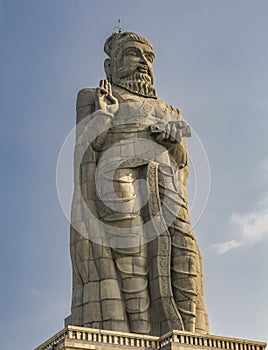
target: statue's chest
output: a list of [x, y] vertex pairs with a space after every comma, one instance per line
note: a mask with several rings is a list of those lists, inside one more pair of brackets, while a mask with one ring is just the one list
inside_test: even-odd
[[150, 125], [158, 123], [162, 123], [177, 120], [179, 118], [178, 114], [167, 107], [163, 105], [156, 101], [152, 102], [148, 102], [145, 100], [141, 101], [131, 102], [131, 101], [120, 103], [118, 111], [116, 114], [112, 124], [114, 126], [121, 125], [125, 125], [127, 129], [127, 126], [133, 124], [137, 124]]

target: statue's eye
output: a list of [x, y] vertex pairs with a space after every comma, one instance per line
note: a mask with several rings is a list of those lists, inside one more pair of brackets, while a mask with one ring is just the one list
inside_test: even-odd
[[136, 56], [138, 55], [137, 51], [133, 49], [129, 49], [124, 52], [125, 55]]
[[149, 53], [146, 53], [145, 56], [148, 61], [152, 63], [154, 59], [154, 55]]

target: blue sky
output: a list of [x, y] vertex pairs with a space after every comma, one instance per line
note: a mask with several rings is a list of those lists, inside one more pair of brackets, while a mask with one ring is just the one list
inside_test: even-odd
[[145, 35], [153, 44], [156, 55], [154, 67], [158, 97], [179, 108], [197, 133], [207, 153], [211, 172], [211, 189], [209, 201], [203, 217], [194, 229], [202, 252], [205, 272], [205, 290], [212, 334], [268, 341], [268, 182], [268, 99], [268, 42], [267, 1], [220, 0], [126, 1], [53, 0], [1, 0], [1, 7], [1, 142], [1, 215], [2, 240], [0, 257], [1, 271], [1, 312], [2, 346], [6, 349], [31, 349], [63, 328], [63, 319], [69, 314], [71, 295], [71, 269], [69, 253], [69, 224], [61, 209], [56, 190], [56, 166], [58, 155], [65, 138], [75, 123], [75, 101], [78, 90], [84, 87], [95, 87], [104, 76], [103, 63], [105, 56], [103, 49], [104, 42], [114, 29], [120, 16], [123, 29]]

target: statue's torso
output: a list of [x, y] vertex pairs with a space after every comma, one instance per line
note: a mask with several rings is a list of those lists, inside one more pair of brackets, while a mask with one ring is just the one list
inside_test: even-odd
[[117, 161], [120, 157], [120, 162], [125, 164], [125, 166], [135, 167], [146, 163], [150, 160], [152, 160], [170, 165], [170, 158], [167, 150], [163, 145], [161, 146], [156, 142], [155, 137], [151, 132], [150, 126], [156, 124], [166, 124], [171, 121], [182, 120], [182, 116], [178, 110], [173, 108], [162, 101], [152, 98], [147, 98], [136, 95], [118, 87], [114, 87], [113, 92], [114, 96], [119, 100], [119, 108], [111, 124], [111, 127], [99, 152], [99, 160], [102, 159], [102, 155], [109, 149], [109, 160], [106, 156], [106, 161], [113, 162], [113, 159]]

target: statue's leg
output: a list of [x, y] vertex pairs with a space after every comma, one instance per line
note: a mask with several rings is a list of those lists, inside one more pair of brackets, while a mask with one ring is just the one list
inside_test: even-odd
[[88, 271], [82, 263], [82, 259], [79, 256], [77, 249], [77, 241], [81, 240], [81, 235], [71, 226], [70, 246], [71, 252], [71, 256], [73, 271], [73, 280], [72, 301], [72, 305], [71, 309], [72, 311], [71, 320], [71, 324], [81, 326], [83, 325], [83, 314], [82, 310], [83, 306], [83, 288], [84, 282], [83, 278], [85, 275], [84, 271]]
[[208, 316], [206, 309], [206, 307], [204, 295], [204, 275], [202, 265], [202, 259], [201, 254], [199, 250], [199, 248], [196, 244], [196, 249], [198, 252], [199, 260], [198, 271], [197, 290], [198, 296], [197, 296], [196, 325], [196, 332], [208, 334], [210, 332]]
[[195, 332], [196, 322], [197, 285], [197, 266], [198, 260], [197, 252], [193, 249], [194, 245], [193, 238], [187, 236], [178, 230], [178, 223], [175, 223], [173, 230], [174, 230], [174, 234], [172, 238], [172, 248], [171, 271], [172, 286], [174, 299], [184, 321], [184, 326], [186, 331]]
[[174, 182], [174, 175], [171, 167], [159, 166], [159, 189], [162, 206], [162, 210], [165, 220], [168, 225], [172, 240], [171, 261], [171, 279], [173, 295], [178, 309], [183, 319], [185, 331], [195, 332], [196, 318], [197, 284], [197, 266], [199, 257], [195, 247], [196, 245], [194, 235], [191, 229], [187, 206], [183, 198], [179, 193]]
[[[142, 200], [140, 195], [141, 189], [134, 184], [135, 180], [140, 178], [140, 172], [139, 168], [120, 168], [115, 171], [113, 178], [113, 187], [116, 194], [119, 199], [124, 202], [123, 211], [119, 200], [118, 204], [118, 210], [107, 210], [107, 214], [102, 217], [111, 228], [109, 234], [116, 270], [120, 280], [121, 292], [124, 301], [128, 319], [130, 331], [135, 333], [150, 334], [150, 326], [149, 309], [150, 301], [148, 289], [148, 271], [147, 248], [143, 241], [143, 231], [142, 227], [143, 221], [141, 215], [139, 202]], [[125, 229], [126, 233], [120, 231], [120, 229]]]
[[124, 300], [128, 317], [130, 330], [135, 333], [150, 334], [150, 323], [149, 312], [150, 300], [148, 290], [148, 273], [147, 250], [147, 245], [140, 245], [142, 246], [125, 249], [118, 249], [114, 250], [115, 263], [121, 279], [121, 286], [122, 296]]

